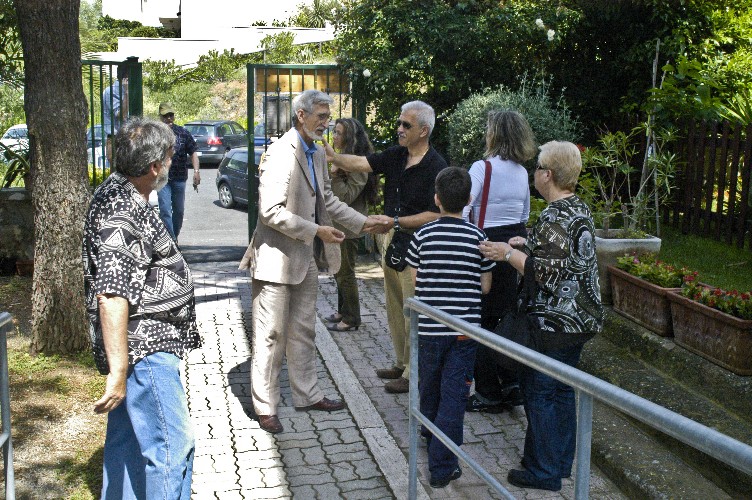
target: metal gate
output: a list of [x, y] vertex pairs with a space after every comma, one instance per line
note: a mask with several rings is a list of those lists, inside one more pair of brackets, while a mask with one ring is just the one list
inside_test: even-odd
[[107, 138], [115, 134], [122, 122], [129, 116], [143, 116], [142, 66], [137, 57], [130, 57], [123, 61], [82, 60], [82, 78], [89, 109], [87, 132], [87, 156], [89, 165], [88, 169], [91, 183], [95, 186], [102, 182], [109, 174], [110, 165], [107, 152]]
[[[365, 102], [354, 98], [352, 80], [338, 65], [250, 64], [247, 67], [248, 75], [247, 98], [248, 116], [248, 129], [253, 131], [253, 136], [263, 136], [272, 141], [280, 137], [292, 127], [291, 104], [294, 97], [306, 90], [317, 89], [331, 95], [335, 101], [332, 107], [332, 119], [327, 135], [327, 140], [331, 139], [334, 120], [341, 117], [356, 117], [362, 121], [365, 114]], [[249, 241], [256, 226], [258, 214], [258, 165], [255, 160], [257, 154], [249, 154], [248, 197], [248, 235]], [[255, 147], [261, 151], [266, 151], [268, 144]], [[249, 148], [253, 147], [253, 141], [249, 133]]]

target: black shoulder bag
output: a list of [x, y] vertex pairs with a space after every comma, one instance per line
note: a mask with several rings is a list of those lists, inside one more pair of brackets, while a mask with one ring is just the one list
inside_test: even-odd
[[[494, 332], [498, 335], [534, 350], [540, 350], [540, 329], [536, 318], [529, 315], [533, 305], [536, 293], [537, 285], [535, 281], [533, 265], [535, 259], [531, 255], [526, 259], [523, 278], [521, 281], [515, 306], [505, 313]], [[524, 366], [521, 363], [505, 355], [495, 351], [495, 360], [500, 366], [509, 370], [517, 370]]]
[[[403, 271], [407, 266], [406, 258], [410, 242], [412, 238], [412, 234], [408, 232], [402, 231], [398, 223], [398, 216], [401, 208], [400, 193], [401, 186], [398, 185], [397, 214], [395, 221], [394, 234], [391, 241], [386, 250], [385, 255], [385, 264], [391, 268], [399, 272]], [[401, 179], [404, 171], [400, 175], [400, 179], [399, 183], [401, 184]]]

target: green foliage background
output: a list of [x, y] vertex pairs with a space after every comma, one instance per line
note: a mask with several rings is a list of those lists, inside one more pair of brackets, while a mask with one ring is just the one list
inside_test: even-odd
[[477, 160], [484, 158], [485, 146], [485, 135], [488, 112], [492, 110], [516, 110], [524, 115], [536, 136], [539, 145], [555, 139], [576, 142], [580, 137], [577, 125], [562, 100], [552, 101], [548, 92], [548, 85], [544, 82], [537, 83], [525, 81], [518, 89], [513, 90], [503, 86], [496, 89], [487, 89], [460, 102], [448, 118], [449, 154], [454, 165], [468, 167]]
[[[695, 114], [697, 102], [702, 102], [703, 83], [718, 82], [710, 88], [711, 106], [718, 113], [750, 84], [750, 49], [752, 45], [751, 0], [635, 0], [629, 1], [593, 0], [424, 1], [415, 0], [407, 10], [402, 0], [363, 0], [348, 6], [337, 24], [338, 62], [358, 76], [367, 68], [372, 76], [362, 83], [370, 103], [376, 129], [382, 140], [393, 136], [392, 123], [402, 103], [417, 98], [433, 104], [439, 118], [433, 141], [442, 149], [448, 145], [446, 117], [460, 101], [472, 93], [502, 84], [515, 89], [519, 75], [529, 74], [550, 79], [550, 91], [555, 97], [561, 93], [581, 125], [585, 141], [592, 143], [602, 129], [631, 129], [638, 112], [659, 108], [661, 119], [672, 120], [681, 115]], [[683, 58], [700, 63], [701, 70], [695, 79], [668, 67], [666, 91], [655, 93], [656, 100], [648, 101], [652, 80], [652, 67], [658, 39], [661, 43], [658, 68]], [[542, 19], [542, 28], [534, 20]]]

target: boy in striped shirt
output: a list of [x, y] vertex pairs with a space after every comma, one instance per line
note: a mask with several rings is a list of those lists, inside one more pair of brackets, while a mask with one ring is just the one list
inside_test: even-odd
[[[481, 295], [490, 291], [493, 262], [483, 257], [479, 250], [479, 243], [486, 239], [485, 232], [462, 219], [462, 211], [469, 201], [471, 182], [468, 172], [464, 168], [451, 167], [441, 170], [435, 181], [435, 202], [441, 212], [440, 218], [421, 227], [415, 234], [411, 242], [407, 258], [416, 285], [414, 298], [480, 327]], [[475, 341], [421, 314], [419, 318], [419, 375], [420, 411], [458, 445], [462, 445], [464, 414], [472, 378], [477, 345]], [[432, 488], [442, 488], [462, 475], [457, 457], [437, 439], [424, 429], [422, 433], [427, 437], [430, 479]]]

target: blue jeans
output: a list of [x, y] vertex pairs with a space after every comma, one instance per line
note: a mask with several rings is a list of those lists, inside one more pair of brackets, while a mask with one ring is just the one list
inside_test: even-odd
[[160, 212], [160, 216], [172, 238], [176, 241], [180, 233], [183, 223], [185, 200], [186, 181], [169, 180], [167, 184], [157, 193]]
[[[463, 429], [465, 409], [470, 389], [477, 346], [476, 342], [470, 339], [458, 340], [458, 336], [439, 336], [419, 335], [419, 377], [420, 411], [455, 443], [460, 446], [463, 441]], [[439, 439], [428, 438], [429, 470], [432, 478], [439, 479], [447, 477], [458, 465], [458, 459]], [[428, 431], [424, 429], [422, 433], [426, 435]]]
[[102, 499], [150, 499], [190, 499], [194, 448], [194, 441], [185, 392], [179, 377], [179, 359], [173, 354], [159, 352], [146, 357], [129, 369], [126, 397], [120, 405], [109, 413], [104, 451], [104, 457]]
[[[561, 486], [561, 478], [569, 477], [574, 458], [576, 443], [576, 409], [575, 396], [573, 388], [547, 375], [526, 367], [520, 371], [520, 388], [525, 401], [525, 410], [528, 422], [522, 463], [527, 470], [531, 472], [537, 481], [544, 482], [555, 488]], [[544, 353], [548, 356], [571, 366], [576, 366], [579, 360], [583, 344]]]

